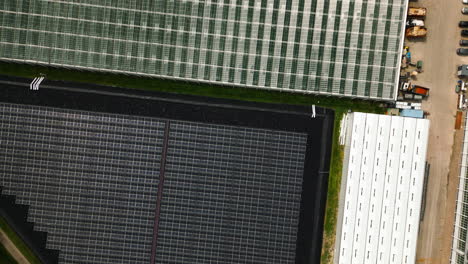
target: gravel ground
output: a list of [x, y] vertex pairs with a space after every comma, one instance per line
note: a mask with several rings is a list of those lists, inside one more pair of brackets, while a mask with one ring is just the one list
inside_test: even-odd
[[464, 19], [468, 20], [468, 16], [463, 16], [460, 11], [463, 5], [460, 0], [441, 1], [437, 0], [421, 0], [417, 2], [411, 2], [410, 6], [423, 6], [427, 8], [426, 26], [428, 30], [428, 35], [426, 39], [421, 41], [407, 41], [405, 45], [410, 46], [413, 61], [424, 60], [424, 72], [413, 82], [431, 88], [429, 97], [423, 104], [423, 109], [430, 113], [431, 126], [430, 130], [428, 154], [427, 160], [431, 165], [427, 194], [425, 217], [420, 225], [417, 254], [417, 263], [437, 264], [449, 263], [451, 243], [451, 237], [453, 230], [455, 200], [458, 183], [458, 162], [460, 154], [461, 136], [461, 130], [455, 135], [454, 127], [457, 104], [457, 94], [453, 91], [457, 81], [456, 70], [457, 65], [468, 62], [468, 57], [460, 57], [455, 53], [460, 37], [460, 31], [457, 24], [459, 20]]

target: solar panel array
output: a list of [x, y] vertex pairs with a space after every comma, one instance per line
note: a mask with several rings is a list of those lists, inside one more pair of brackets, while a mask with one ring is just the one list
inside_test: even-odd
[[156, 263], [294, 263], [301, 196], [306, 139], [305, 135], [284, 132], [260, 131], [256, 129], [182, 122], [171, 122], [171, 131], [163, 193], [163, 200]]
[[[0, 103], [0, 182], [5, 194], [16, 195], [18, 203], [30, 205], [28, 220], [35, 223], [35, 229], [48, 232], [47, 248], [60, 250], [60, 263], [150, 263], [153, 243], [157, 240], [156, 263], [294, 263], [302, 186], [302, 181], [307, 135], [298, 133], [160, 119], [34, 106]], [[159, 234], [154, 236], [155, 215], [166, 124], [170, 125], [167, 157], [159, 219]]]
[[28, 221], [35, 222], [35, 230], [48, 232], [47, 248], [60, 250], [59, 258], [61, 263], [149, 263], [157, 188], [159, 171], [153, 169], [159, 165], [162, 143], [163, 123], [158, 120], [63, 110], [32, 106], [23, 106], [0, 104], [0, 148], [1, 158], [0, 183], [4, 188], [4, 193], [17, 196], [17, 203], [30, 205]]
[[139, 74], [213, 83], [359, 97], [382, 99], [393, 99], [398, 66], [406, 0], [333, 1], [325, 0], [262, 0], [258, 1], [236, 0], [173, 0], [143, 1], [43, 0], [4, 1], [0, 5], [0, 59], [40, 63], [60, 66]]

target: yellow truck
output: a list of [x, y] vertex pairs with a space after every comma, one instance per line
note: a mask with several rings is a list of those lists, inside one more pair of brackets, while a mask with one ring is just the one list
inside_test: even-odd
[[408, 16], [411, 17], [422, 17], [426, 16], [426, 12], [427, 12], [426, 8], [422, 7], [409, 7], [408, 12]]
[[405, 36], [411, 38], [416, 38], [425, 37], [427, 33], [427, 29], [425, 27], [415, 26], [406, 29]]

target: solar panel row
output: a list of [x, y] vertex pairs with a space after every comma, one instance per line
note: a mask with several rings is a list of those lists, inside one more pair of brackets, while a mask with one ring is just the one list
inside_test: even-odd
[[[106, 114], [96, 114], [31, 106], [0, 104], [0, 126], [2, 161], [0, 181], [6, 194], [16, 195], [18, 203], [30, 205], [29, 221], [35, 222], [35, 229], [49, 232], [47, 247], [60, 250], [60, 263], [147, 263], [149, 258], [154, 217], [155, 199], [158, 181], [158, 171], [153, 168], [158, 166], [161, 146], [162, 122], [145, 118], [128, 117]], [[135, 134], [135, 127], [145, 132], [141, 135]], [[133, 142], [128, 141], [135, 138]]]
[[302, 178], [307, 135], [282, 132], [262, 131], [255, 129], [181, 122], [171, 122], [171, 132], [164, 187], [163, 207], [161, 213], [161, 230], [158, 238], [157, 263], [294, 263], [302, 186]]
[[[60, 263], [149, 263], [152, 245], [157, 238], [156, 263], [292, 263], [295, 258], [307, 134], [242, 127], [121, 115], [4, 103], [0, 103], [0, 185], [4, 186], [4, 193], [16, 196], [19, 203], [30, 205], [28, 220], [34, 222], [37, 230], [48, 232], [47, 246], [52, 249], [60, 249]], [[164, 129], [168, 121], [170, 126], [164, 185], [162, 196], [158, 238], [153, 233]]]

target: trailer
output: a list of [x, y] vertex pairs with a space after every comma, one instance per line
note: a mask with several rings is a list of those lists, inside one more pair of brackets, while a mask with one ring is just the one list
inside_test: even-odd
[[426, 16], [427, 10], [426, 8], [422, 7], [409, 7], [408, 12], [408, 16], [411, 17], [422, 17]]
[[464, 77], [468, 77], [468, 65], [460, 65], [459, 64], [457, 73], [458, 77], [462, 78]]
[[409, 91], [414, 94], [416, 95], [420, 95], [426, 97], [429, 95], [429, 90], [431, 89], [422, 86], [416, 85], [411, 85], [411, 89]]
[[411, 27], [407, 29], [406, 28], [405, 36], [411, 38], [418, 38], [425, 37], [427, 34], [427, 28], [418, 26], [413, 26], [415, 27]]
[[416, 26], [424, 27], [425, 25], [424, 20], [420, 19], [409, 19], [406, 24], [407, 27], [411, 27]]
[[402, 109], [400, 112], [400, 116], [407, 117], [416, 118], [420, 118], [420, 119], [424, 118], [424, 111], [420, 109]]
[[410, 93], [403, 93], [402, 97], [397, 100], [408, 100], [419, 101], [423, 100], [423, 96], [421, 95], [414, 94]]
[[466, 108], [467, 99], [466, 98], [464, 94], [458, 94], [458, 109], [463, 110], [467, 109]]
[[460, 129], [462, 124], [462, 120], [463, 112], [461, 111], [457, 111], [455, 125], [455, 129], [459, 130]]
[[466, 82], [465, 82], [462, 80], [458, 80], [457, 83], [456, 87], [456, 91], [457, 93], [462, 92], [466, 92], [467, 88], [467, 86]]
[[409, 88], [411, 84], [408, 82], [405, 82], [401, 83], [401, 85], [400, 90], [403, 91], [407, 91]]

